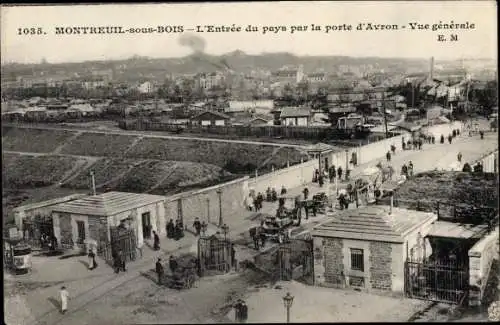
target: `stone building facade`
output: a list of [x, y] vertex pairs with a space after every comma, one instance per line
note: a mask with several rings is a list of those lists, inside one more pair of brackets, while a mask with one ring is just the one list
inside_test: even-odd
[[316, 281], [318, 285], [344, 288], [349, 287], [367, 291], [379, 291], [403, 293], [404, 287], [404, 264], [410, 247], [416, 246], [414, 238], [424, 237], [432, 224], [438, 218], [435, 214], [388, 207], [370, 206], [352, 210], [348, 210], [333, 219], [314, 228], [313, 233], [315, 249], [315, 267]]

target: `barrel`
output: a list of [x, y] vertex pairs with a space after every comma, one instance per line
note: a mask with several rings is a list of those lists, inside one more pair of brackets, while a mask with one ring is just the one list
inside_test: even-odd
[[30, 246], [26, 245], [18, 245], [13, 248], [14, 263], [14, 267], [17, 275], [18, 274], [23, 274], [28, 273], [31, 269], [31, 256], [32, 250]]

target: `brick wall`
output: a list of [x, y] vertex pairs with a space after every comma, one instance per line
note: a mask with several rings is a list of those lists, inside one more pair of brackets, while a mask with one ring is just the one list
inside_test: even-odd
[[344, 275], [343, 277], [344, 268], [343, 259], [344, 261], [343, 250], [343, 240], [336, 238], [325, 238], [323, 243], [324, 243], [324, 274], [324, 280], [326, 284], [339, 285], [344, 285]]
[[105, 217], [89, 217], [88, 221], [89, 227], [89, 234], [90, 238], [96, 240], [99, 246], [100, 245], [108, 241], [108, 229], [107, 218]]
[[372, 289], [391, 290], [392, 284], [392, 256], [391, 258], [392, 251], [392, 247], [390, 243], [376, 242], [370, 242], [370, 283]]
[[494, 231], [484, 237], [471, 248], [468, 253], [469, 257], [469, 284], [470, 288], [469, 297], [469, 305], [473, 306], [477, 306], [481, 304], [483, 299], [493, 260], [499, 258], [499, 227], [497, 226]]

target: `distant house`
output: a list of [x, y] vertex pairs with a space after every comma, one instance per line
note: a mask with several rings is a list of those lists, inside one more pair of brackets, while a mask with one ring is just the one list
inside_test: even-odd
[[230, 125], [230, 120], [231, 120], [230, 116], [226, 115], [226, 114], [213, 111], [205, 111], [195, 116], [191, 119], [192, 123], [203, 126], [225, 126]]
[[148, 81], [141, 83], [137, 86], [137, 88], [138, 92], [143, 94], [147, 94], [152, 93], [154, 88], [152, 83]]
[[267, 113], [272, 110], [274, 106], [274, 102], [271, 100], [262, 100], [244, 101], [240, 101], [232, 100], [234, 101], [229, 101], [229, 105], [226, 107], [224, 112], [227, 114], [250, 111], [256, 113]]
[[309, 126], [311, 122], [312, 116], [311, 111], [307, 108], [285, 107], [281, 109], [280, 117], [281, 125], [290, 126]]
[[236, 116], [232, 119], [232, 125], [252, 126], [261, 125], [272, 125], [272, 121], [273, 121], [272, 117], [263, 115], [259, 115], [251, 113], [247, 114]]

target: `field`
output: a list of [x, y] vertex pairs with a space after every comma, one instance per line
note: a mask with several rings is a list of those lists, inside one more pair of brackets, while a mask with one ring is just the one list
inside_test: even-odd
[[20, 128], [2, 127], [2, 144], [3, 150], [8, 151], [30, 152], [39, 153], [49, 153], [55, 150], [59, 146], [61, 145], [75, 133], [63, 130], [48, 130], [38, 129]]
[[[245, 172], [252, 172], [263, 162], [272, 155], [276, 147], [260, 145], [254, 145], [193, 140], [185, 140], [144, 138], [126, 153], [127, 157], [133, 158], [152, 159], [182, 161], [187, 161], [212, 164], [222, 167], [232, 173]], [[300, 161], [300, 154], [290, 154], [289, 159], [292, 164]], [[286, 165], [286, 153], [285, 160], [280, 161], [275, 165], [280, 166]]]
[[126, 172], [139, 162], [139, 161], [131, 159], [107, 158], [100, 158], [86, 170], [82, 171], [74, 178], [62, 185], [63, 187], [77, 189], [90, 189], [90, 171], [94, 171], [95, 183], [97, 188], [103, 187], [108, 182], [118, 177], [122, 174]]
[[46, 155], [42, 156], [13, 155], [4, 153], [3, 158], [4, 162], [2, 166], [3, 183], [3, 187], [20, 189], [25, 188], [35, 188], [53, 185], [62, 180], [66, 173], [68, 173], [77, 163], [81, 163], [81, 160], [71, 157]]
[[125, 135], [84, 133], [74, 139], [62, 149], [62, 153], [85, 156], [95, 156], [118, 157], [123, 156], [124, 152], [129, 148], [136, 137]]

